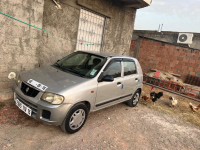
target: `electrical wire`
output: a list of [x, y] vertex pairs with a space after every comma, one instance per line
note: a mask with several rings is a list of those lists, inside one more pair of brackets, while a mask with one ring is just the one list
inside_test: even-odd
[[[77, 41], [68, 39], [61, 37], [56, 36], [52, 33], [44, 29], [38, 27], [34, 25], [30, 24], [26, 22], [16, 18], [8, 14], [4, 13], [0, 11], [0, 14], [4, 15], [15, 20], [30, 26], [37, 29], [47, 33], [52, 36], [64, 39], [71, 42], [76, 43], [77, 43]], [[97, 46], [100, 44], [86, 41], [82, 41], [80, 42], [79, 42], [82, 46], [83, 44], [87, 46], [92, 45], [97, 45]]]

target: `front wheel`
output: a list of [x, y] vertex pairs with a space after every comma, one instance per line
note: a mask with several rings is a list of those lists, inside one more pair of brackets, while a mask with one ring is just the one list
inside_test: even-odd
[[65, 132], [71, 133], [71, 134], [76, 132], [80, 130], [83, 126], [87, 118], [88, 114], [88, 110], [86, 105], [82, 103], [79, 103], [72, 107], [72, 108], [68, 113], [64, 121], [61, 126], [61, 129]]
[[131, 99], [128, 101], [127, 100], [127, 104], [131, 107], [135, 107], [138, 103], [140, 98], [140, 92], [138, 89], [133, 95]]

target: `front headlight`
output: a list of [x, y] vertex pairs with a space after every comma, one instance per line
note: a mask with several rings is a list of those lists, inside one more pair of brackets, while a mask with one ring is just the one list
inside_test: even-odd
[[64, 100], [64, 97], [56, 94], [50, 93], [46, 93], [48, 92], [45, 93], [42, 95], [41, 100], [43, 100], [50, 103], [55, 105], [62, 104]]
[[20, 84], [21, 80], [20, 74], [19, 76], [18, 74], [16, 81], [17, 86]]

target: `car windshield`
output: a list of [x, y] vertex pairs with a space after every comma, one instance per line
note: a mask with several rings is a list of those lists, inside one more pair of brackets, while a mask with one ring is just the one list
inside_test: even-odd
[[107, 59], [104, 57], [93, 54], [88, 53], [84, 52], [76, 52], [69, 55], [58, 61], [53, 65], [61, 70], [75, 74], [82, 77], [92, 78], [96, 76], [101, 69], [105, 63]]

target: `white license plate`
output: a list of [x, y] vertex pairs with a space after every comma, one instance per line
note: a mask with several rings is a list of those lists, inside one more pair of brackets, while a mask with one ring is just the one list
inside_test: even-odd
[[48, 87], [44, 85], [43, 84], [36, 81], [32, 79], [29, 79], [27, 82], [36, 88], [44, 92]]
[[19, 109], [20, 109], [28, 115], [31, 116], [32, 112], [32, 110], [21, 102], [16, 98], [15, 97], [15, 102]]

